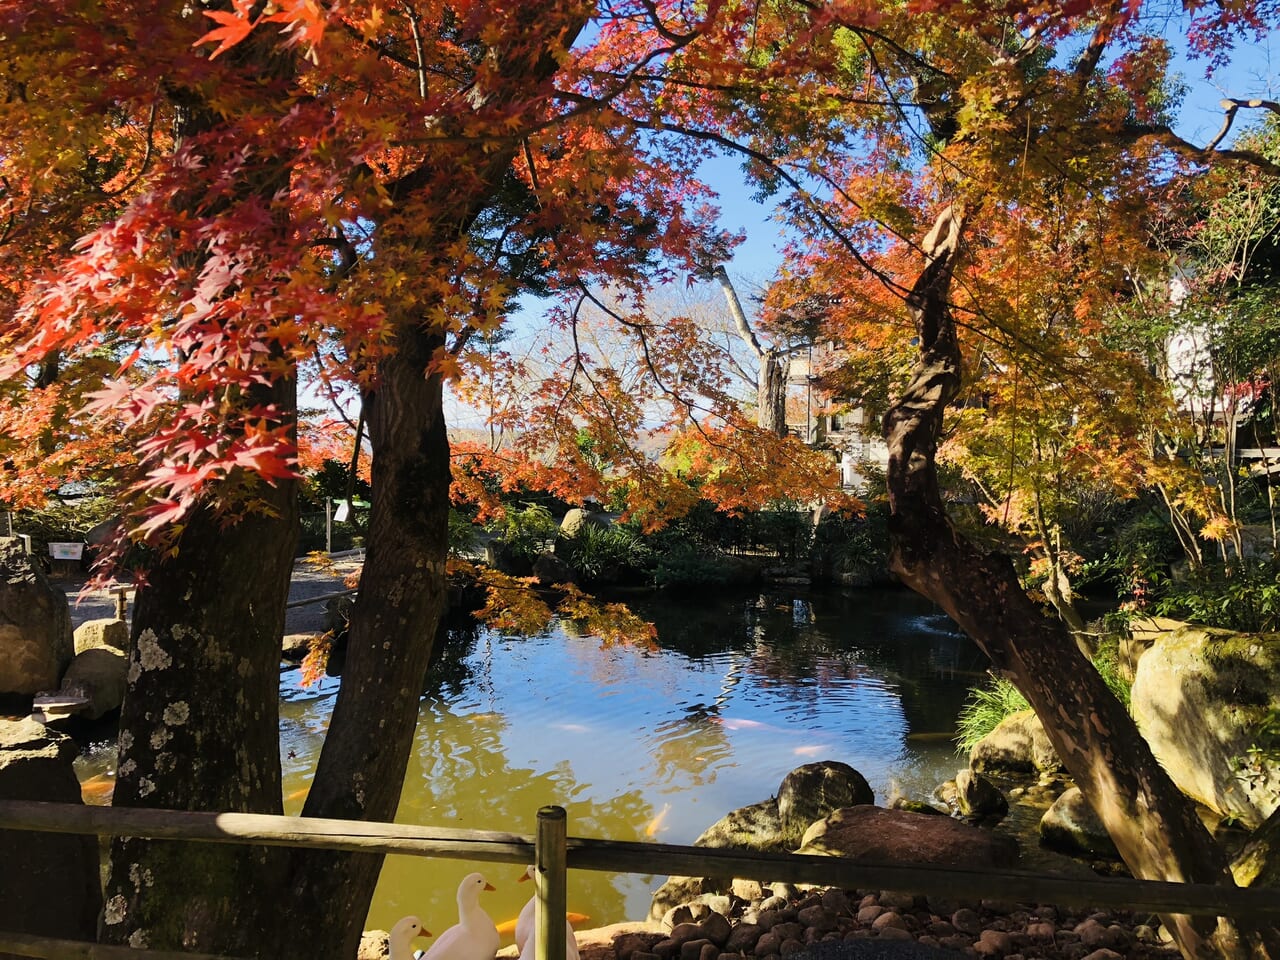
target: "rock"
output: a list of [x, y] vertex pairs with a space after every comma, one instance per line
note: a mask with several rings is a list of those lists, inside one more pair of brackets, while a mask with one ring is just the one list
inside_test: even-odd
[[730, 890], [735, 897], [748, 902], [762, 899], [764, 893], [762, 885], [759, 881], [741, 878], [734, 878], [731, 883]]
[[1250, 829], [1256, 829], [1280, 804], [1280, 764], [1268, 760], [1245, 772], [1238, 768], [1267, 716], [1280, 709], [1280, 634], [1238, 634], [1223, 630], [1187, 627], [1160, 636], [1139, 662], [1132, 690], [1132, 715], [1160, 763], [1183, 792], [1223, 816], [1234, 817]]
[[1082, 853], [1093, 856], [1118, 859], [1118, 851], [1102, 823], [1079, 789], [1073, 786], [1063, 793], [1044, 814], [1040, 822], [1039, 831], [1043, 843], [1051, 848], [1069, 853]]
[[312, 642], [318, 636], [313, 633], [294, 633], [284, 635], [282, 641], [281, 660], [291, 663], [300, 663], [310, 651]]
[[981, 772], [1028, 772], [1061, 770], [1062, 766], [1040, 720], [1032, 710], [1025, 710], [1007, 716], [989, 733], [972, 747], [968, 763], [973, 770]]
[[793, 847], [799, 845], [807, 827], [836, 810], [857, 805], [874, 803], [874, 793], [863, 776], [850, 765], [837, 761], [821, 761], [803, 765], [788, 773], [779, 787], [776, 804], [786, 845]]
[[357, 953], [357, 960], [381, 960], [389, 955], [389, 932], [384, 930], [367, 930], [362, 932]]
[[73, 631], [73, 645], [75, 655], [95, 648], [104, 647], [128, 654], [130, 634], [128, 624], [123, 620], [112, 618], [103, 618], [84, 621]]
[[[65, 834], [0, 830], [0, 850], [4, 850], [4, 869], [0, 871], [0, 930], [62, 939], [95, 940], [102, 901], [99, 873], [99, 848], [97, 838]], [[0, 799], [41, 801], [74, 804], [82, 803], [80, 787], [71, 765], [78, 749], [72, 740], [28, 718], [17, 720], [0, 718]]]
[[1015, 949], [1013, 939], [1007, 932], [991, 929], [987, 929], [982, 931], [973, 947], [979, 956], [1004, 957]]
[[[705, 918], [699, 924], [702, 932], [702, 936], [720, 948], [724, 947], [731, 931], [731, 925], [722, 912], [714, 911]], [[728, 906], [726, 901], [726, 911]]]
[[1015, 865], [1019, 855], [1016, 841], [1009, 837], [999, 836], [953, 819], [885, 809], [868, 805], [859, 805], [838, 810], [806, 831], [799, 853], [841, 856], [877, 862], [905, 862], [960, 866], [976, 869]]
[[542, 551], [535, 559], [533, 563], [533, 575], [543, 585], [550, 585], [575, 582], [577, 576], [576, 572], [567, 562], [550, 551]]
[[972, 936], [976, 936], [982, 931], [982, 921], [977, 912], [968, 908], [961, 908], [952, 915], [951, 923], [954, 928], [962, 933]]
[[70, 612], [65, 593], [53, 587], [43, 573], [25, 553], [20, 538], [0, 538], [0, 694], [30, 696], [40, 691], [56, 688], [62, 675], [74, 652]]
[[713, 847], [739, 847], [760, 851], [782, 851], [786, 849], [777, 802], [772, 799], [737, 809], [724, 816], [701, 833], [694, 841], [694, 846]]
[[973, 818], [1002, 817], [1008, 812], [1008, 802], [998, 788], [984, 776], [969, 769], [964, 769], [956, 776], [957, 800], [958, 807], [962, 815]]
[[78, 694], [88, 697], [89, 705], [79, 714], [92, 721], [121, 707], [127, 684], [128, 657], [124, 652], [108, 646], [101, 646], [76, 654], [64, 674], [59, 692], [71, 695]]
[[585, 526], [593, 526], [603, 529], [611, 525], [611, 519], [608, 515], [590, 511], [580, 508], [571, 508], [566, 513], [560, 524], [560, 538], [572, 538]]
[[913, 800], [901, 797], [896, 797], [889, 804], [890, 809], [904, 810], [910, 812], [931, 815], [947, 816], [947, 811], [940, 809], [925, 801]]
[[633, 954], [650, 952], [653, 945], [665, 938], [659, 933], [638, 931], [628, 931], [611, 936], [607, 939], [612, 943], [616, 960], [632, 960]]

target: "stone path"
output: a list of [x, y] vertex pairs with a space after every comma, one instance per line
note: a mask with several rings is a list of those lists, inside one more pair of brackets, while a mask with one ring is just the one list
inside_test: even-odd
[[[295, 561], [289, 596], [290, 602], [317, 597], [343, 590], [343, 577], [359, 568], [362, 554], [355, 554], [334, 556], [332, 569], [321, 568], [303, 559]], [[115, 598], [108, 589], [84, 590], [85, 578], [79, 575], [74, 577], [60, 578], [53, 581], [66, 592], [72, 619], [73, 628], [88, 620], [113, 617], [115, 613]], [[318, 602], [291, 608], [287, 611], [285, 633], [321, 632], [324, 628], [324, 602]], [[130, 614], [133, 599], [130, 593]]]

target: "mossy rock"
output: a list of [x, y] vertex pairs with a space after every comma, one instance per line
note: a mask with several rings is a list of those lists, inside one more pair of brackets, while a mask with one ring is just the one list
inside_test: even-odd
[[[1183, 792], [1226, 818], [1231, 816], [1253, 830], [1280, 806], [1280, 764], [1265, 755], [1280, 752], [1280, 738], [1266, 731], [1267, 721], [1280, 714], [1280, 634], [1243, 634], [1217, 629], [1186, 627], [1160, 637], [1139, 663], [1132, 691], [1132, 713], [1157, 758]], [[1256, 747], [1264, 751], [1253, 763], [1250, 750]]]

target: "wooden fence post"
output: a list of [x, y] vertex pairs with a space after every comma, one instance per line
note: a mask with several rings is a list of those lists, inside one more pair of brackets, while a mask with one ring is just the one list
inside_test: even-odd
[[566, 956], [567, 866], [567, 814], [563, 807], [551, 805], [540, 808], [537, 815], [537, 827], [535, 839], [535, 878], [537, 901], [535, 913], [535, 960], [563, 960]]

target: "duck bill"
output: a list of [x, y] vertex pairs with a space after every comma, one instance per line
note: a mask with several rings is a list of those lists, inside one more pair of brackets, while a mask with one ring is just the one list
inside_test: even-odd
[[497, 890], [491, 883], [486, 882], [483, 890], [490, 892]]

